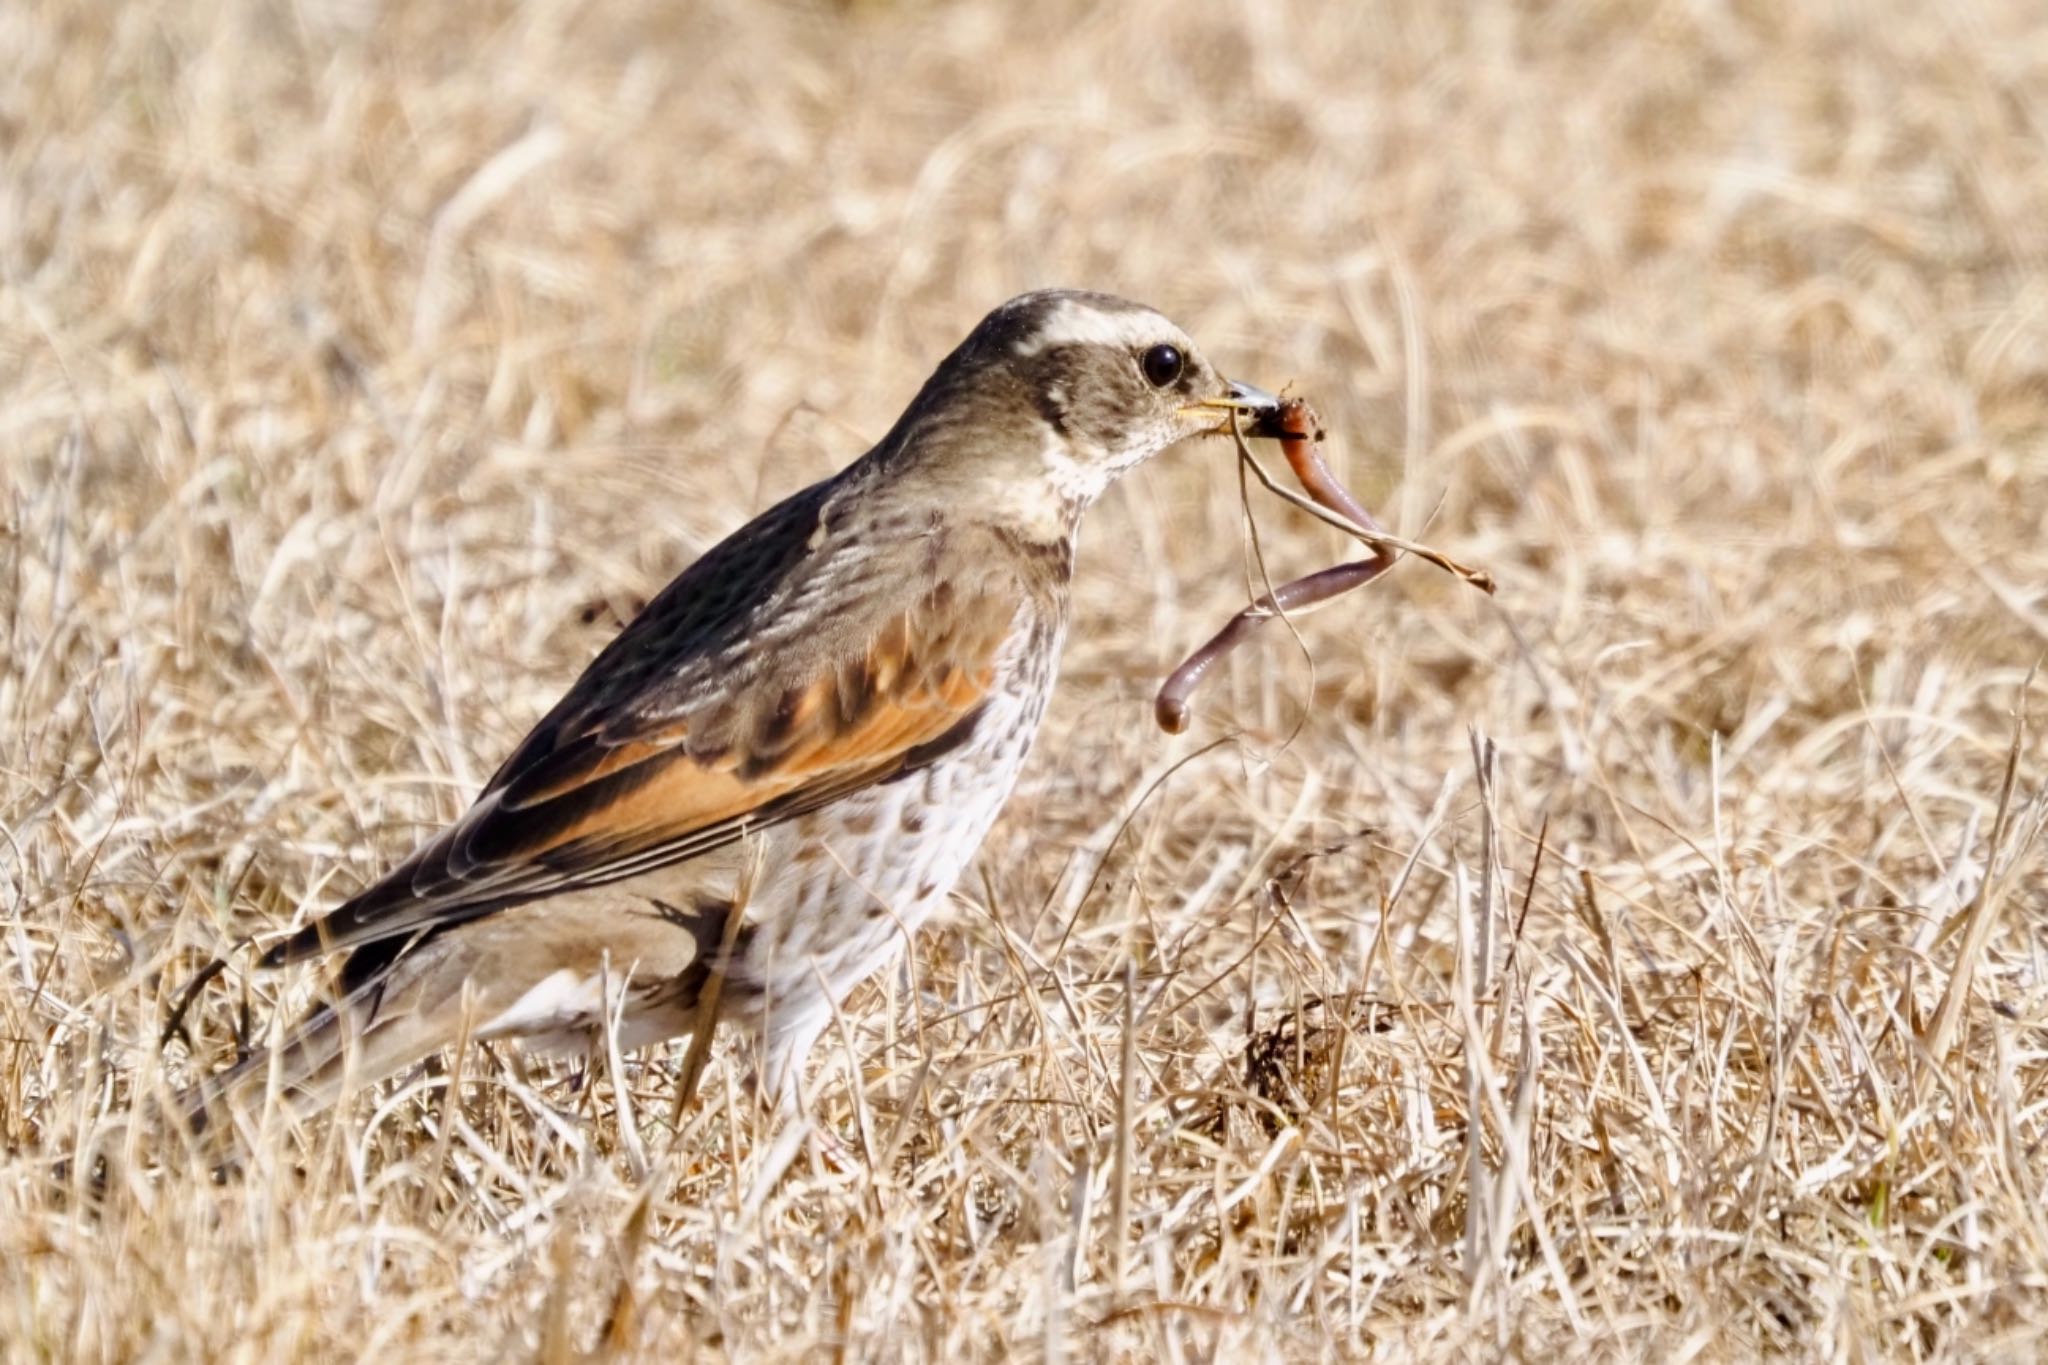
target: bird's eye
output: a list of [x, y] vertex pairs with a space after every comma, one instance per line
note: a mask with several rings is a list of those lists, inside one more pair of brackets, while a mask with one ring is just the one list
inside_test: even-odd
[[1185, 358], [1178, 348], [1170, 344], [1158, 344], [1146, 350], [1140, 358], [1141, 369], [1147, 381], [1155, 387], [1164, 388], [1176, 382], [1181, 376], [1185, 368]]

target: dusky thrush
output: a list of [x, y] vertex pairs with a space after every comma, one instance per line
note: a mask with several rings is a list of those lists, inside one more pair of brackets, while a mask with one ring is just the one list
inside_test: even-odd
[[[787, 1104], [807, 1055], [842, 998], [901, 951], [954, 885], [1010, 794], [1053, 689], [1066, 623], [1080, 517], [1118, 475], [1186, 437], [1226, 429], [1228, 409], [1271, 410], [1271, 396], [1221, 379], [1180, 328], [1154, 310], [1102, 293], [1056, 290], [1021, 295], [991, 312], [939, 366], [885, 437], [852, 465], [770, 508], [692, 563], [621, 632], [500, 767], [468, 811], [368, 889], [268, 949], [266, 967], [346, 951], [333, 995], [290, 1031], [276, 1058], [289, 1106], [303, 1114], [332, 1103], [345, 1081], [372, 1082], [469, 1036], [588, 1043], [611, 1006], [625, 1047], [691, 1033], [714, 972], [717, 1012], [759, 1040], [762, 1088]], [[258, 1053], [206, 1085], [194, 1112], [265, 1077], [273, 1059]]]

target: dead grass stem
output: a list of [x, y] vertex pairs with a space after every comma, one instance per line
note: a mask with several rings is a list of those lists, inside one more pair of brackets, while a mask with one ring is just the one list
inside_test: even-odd
[[[9, 1358], [1162, 1358], [2038, 1358], [2048, 1335], [2048, 877], [2039, 659], [2048, 623], [2048, 41], [2032, 5], [1163, 5], [475, 3], [158, 5], [32, 0], [0, 8], [0, 1345]], [[1124, 482], [1088, 525], [1072, 648], [1046, 736], [957, 916], [923, 935], [911, 967], [850, 1001], [782, 1151], [738, 1083], [748, 1058], [713, 1048], [695, 1107], [671, 1113], [683, 1047], [564, 1064], [480, 1045], [300, 1129], [270, 1114], [241, 1173], [225, 1182], [135, 1116], [301, 1008], [311, 977], [225, 975], [158, 1048], [178, 988], [211, 956], [328, 907], [449, 817], [636, 603], [743, 518], [855, 456], [982, 310], [1026, 286], [1107, 287], [1165, 307], [1234, 375], [1317, 399], [1341, 474], [1368, 504], [1495, 574], [1497, 600], [1411, 566], [1297, 625], [1316, 667], [1277, 632], [1212, 679], [1186, 738], [1159, 735], [1148, 702], [1163, 671], [1237, 607], [1238, 490], [1230, 461], [1182, 451]], [[1339, 537], [1267, 498], [1260, 545], [1276, 579], [1331, 559]]]

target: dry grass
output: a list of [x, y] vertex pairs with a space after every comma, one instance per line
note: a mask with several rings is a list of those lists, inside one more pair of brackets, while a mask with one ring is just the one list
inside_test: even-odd
[[[2048, 647], [2048, 50], [2031, 4], [1515, 6], [698, 5], [265, 3], [173, 8], [29, 0], [0, 9], [0, 667], [0, 1339], [14, 1358], [808, 1355], [1211, 1359], [1351, 1353], [1608, 1357], [2036, 1357], [2048, 1336], [2048, 901], [2038, 658]], [[768, 1142], [722, 1046], [680, 1131], [666, 1122], [679, 1047], [591, 1071], [471, 1051], [458, 1090], [423, 1074], [265, 1149], [224, 1185], [128, 1119], [138, 1097], [225, 1061], [244, 1006], [259, 1033], [313, 988], [308, 975], [228, 980], [205, 997], [193, 1048], [154, 1045], [170, 996], [216, 946], [327, 907], [454, 811], [637, 599], [753, 510], [853, 457], [986, 306], [1047, 282], [1107, 287], [1165, 306], [1232, 372], [1318, 398], [1352, 483], [1399, 526], [1498, 573], [1496, 605], [1419, 566], [1304, 623], [1315, 670], [1276, 632], [1206, 695], [1190, 737], [1155, 732], [1148, 697], [1166, 668], [1242, 599], [1236, 479], [1220, 449], [1181, 452], [1131, 478], [1092, 518], [1066, 680], [1029, 776], [950, 922], [924, 935], [909, 969], [856, 997], [811, 1084], [827, 1141], [762, 1189]], [[1277, 571], [1325, 561], [1335, 537], [1276, 506], [1262, 521]], [[99, 1204], [52, 1163], [97, 1144], [122, 1158]], [[2016, 716], [2035, 712], [2002, 810]], [[1499, 746], [1486, 783], [1469, 731]]]

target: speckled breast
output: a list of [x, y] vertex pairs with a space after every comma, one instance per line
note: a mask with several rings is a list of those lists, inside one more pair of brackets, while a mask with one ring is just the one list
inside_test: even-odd
[[773, 1015], [771, 1031], [803, 1026], [801, 1017], [826, 1010], [854, 986], [892, 959], [951, 891], [1007, 800], [1044, 714], [1056, 672], [1064, 621], [1052, 613], [1022, 611], [998, 665], [994, 684], [969, 742], [927, 768], [846, 797], [777, 831], [766, 851], [766, 865], [728, 981], [738, 990], [731, 1009], [739, 1017]]

